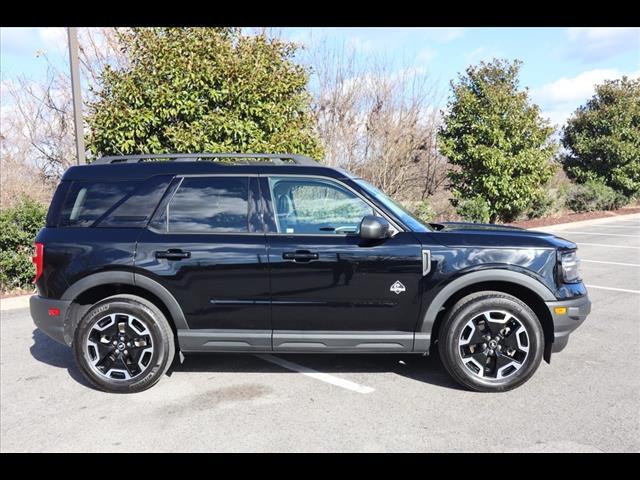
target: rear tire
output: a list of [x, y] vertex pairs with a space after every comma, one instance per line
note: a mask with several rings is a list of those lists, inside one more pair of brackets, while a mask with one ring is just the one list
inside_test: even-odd
[[523, 384], [535, 373], [542, 359], [544, 348], [543, 330], [537, 316], [524, 302], [513, 296], [502, 292], [492, 291], [482, 291], [467, 296], [458, 301], [450, 310], [441, 326], [438, 341], [438, 348], [442, 362], [449, 374], [460, 384], [475, 391], [490, 392], [497, 392], [510, 390]]
[[85, 377], [94, 385], [101, 390], [114, 393], [136, 393], [147, 389], [156, 384], [167, 371], [175, 356], [175, 344], [173, 332], [165, 316], [158, 307], [146, 299], [133, 295], [121, 294], [103, 299], [92, 306], [79, 322], [74, 334], [73, 350], [76, 361]]

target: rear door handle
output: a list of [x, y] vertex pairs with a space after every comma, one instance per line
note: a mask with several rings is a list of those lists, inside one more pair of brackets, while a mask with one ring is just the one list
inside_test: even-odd
[[307, 262], [313, 260], [317, 260], [319, 257], [318, 253], [313, 253], [309, 251], [304, 250], [300, 250], [293, 252], [284, 252], [282, 256], [286, 260], [292, 260], [298, 262]]
[[192, 252], [185, 252], [181, 250], [177, 249], [172, 249], [164, 251], [155, 251], [155, 257], [159, 259], [162, 258], [170, 260], [178, 260], [190, 258]]

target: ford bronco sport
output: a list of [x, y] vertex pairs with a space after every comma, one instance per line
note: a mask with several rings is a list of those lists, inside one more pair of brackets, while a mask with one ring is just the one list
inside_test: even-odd
[[570, 333], [582, 323], [591, 309], [587, 291], [579, 276], [575, 243], [544, 233], [503, 226], [463, 223], [424, 224], [367, 182], [343, 170], [325, 167], [304, 156], [259, 154], [180, 154], [103, 157], [90, 165], [68, 168], [50, 204], [45, 226], [35, 240], [36, 294], [31, 298], [30, 311], [37, 326], [50, 337], [71, 347], [82, 373], [98, 388], [112, 392], [137, 392], [155, 385], [170, 366], [178, 349], [182, 352], [367, 353], [405, 353], [428, 354], [438, 350], [445, 368], [458, 383], [477, 391], [503, 391], [519, 386], [532, 376], [542, 360], [565, 348]]

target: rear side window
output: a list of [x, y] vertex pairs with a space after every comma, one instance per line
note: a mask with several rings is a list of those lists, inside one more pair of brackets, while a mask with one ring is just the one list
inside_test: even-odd
[[107, 213], [123, 203], [140, 185], [141, 181], [95, 182], [79, 181], [73, 183], [66, 197], [59, 221], [59, 226], [88, 227], [92, 226]]
[[182, 181], [169, 203], [152, 221], [151, 226], [155, 229], [170, 233], [245, 233], [249, 231], [249, 177], [186, 177]]

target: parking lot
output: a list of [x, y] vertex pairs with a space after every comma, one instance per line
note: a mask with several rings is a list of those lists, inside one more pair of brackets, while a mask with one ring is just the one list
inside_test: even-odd
[[153, 389], [136, 395], [105, 394], [89, 387], [74, 364], [71, 351], [37, 331], [26, 308], [2, 311], [1, 327], [1, 427], [0, 448], [3, 452], [22, 451], [427, 451], [506, 452], [515, 451], [640, 452], [640, 214], [588, 224], [542, 228], [578, 243], [583, 275], [593, 302], [592, 315], [572, 336], [566, 349], [553, 357], [551, 365], [543, 363], [532, 379], [517, 390], [501, 394], [483, 394], [461, 390], [447, 375], [437, 359], [408, 355], [277, 356], [229, 355], [189, 356]]

